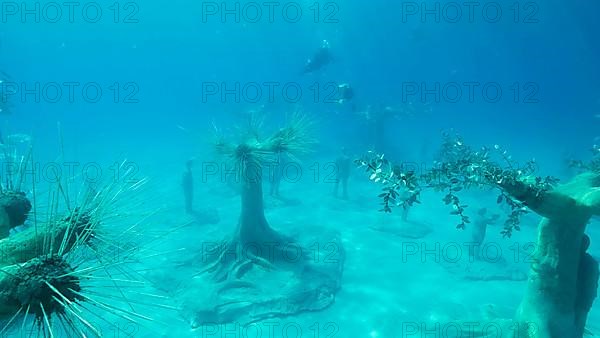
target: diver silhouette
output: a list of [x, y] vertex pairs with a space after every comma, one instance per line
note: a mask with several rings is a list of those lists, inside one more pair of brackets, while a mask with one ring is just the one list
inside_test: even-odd
[[354, 97], [354, 90], [349, 84], [345, 83], [338, 86], [339, 97], [338, 102], [340, 104], [341, 104], [352, 101]]
[[332, 62], [332, 56], [330, 50], [330, 45], [327, 40], [323, 40], [321, 46], [313, 56], [312, 58], [308, 60], [303, 70], [303, 74], [312, 73], [317, 71], [321, 69], [327, 65]]

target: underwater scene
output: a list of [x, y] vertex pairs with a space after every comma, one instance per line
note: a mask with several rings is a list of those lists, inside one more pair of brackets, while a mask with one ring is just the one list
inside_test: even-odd
[[598, 42], [600, 3], [590, 0], [395, 1], [391, 0], [189, 1], [1, 1], [0, 8], [0, 337], [442, 338], [575, 338], [600, 336], [600, 306], [597, 298], [600, 268], [600, 46]]

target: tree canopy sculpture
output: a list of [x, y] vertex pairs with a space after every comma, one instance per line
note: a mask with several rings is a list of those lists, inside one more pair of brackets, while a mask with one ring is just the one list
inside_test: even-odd
[[513, 160], [506, 150], [497, 145], [490, 147], [483, 147], [479, 151], [475, 151], [464, 142], [460, 136], [444, 133], [444, 141], [437, 159], [431, 168], [419, 173], [388, 161], [385, 156], [371, 153], [360, 159], [356, 160], [357, 165], [364, 167], [369, 174], [372, 181], [383, 184], [383, 191], [379, 196], [382, 201], [382, 211], [391, 213], [393, 206], [409, 207], [416, 203], [420, 203], [420, 195], [423, 190], [428, 189], [444, 193], [443, 202], [452, 207], [451, 214], [460, 218], [456, 228], [463, 229], [471, 222], [466, 213], [467, 206], [461, 203], [458, 193], [463, 190], [477, 188], [498, 192], [497, 202], [507, 204], [510, 208], [511, 212], [505, 222], [503, 233], [505, 237], [510, 237], [514, 230], [520, 230], [520, 218], [529, 211], [521, 201], [507, 193], [506, 187], [516, 182], [527, 181], [529, 187], [539, 195], [549, 190], [558, 183], [558, 179], [549, 176], [545, 177], [532, 177], [533, 173], [537, 171], [537, 165], [534, 159], [522, 165]]
[[471, 221], [466, 214], [467, 206], [462, 204], [457, 194], [463, 189], [474, 188], [494, 190], [498, 192], [497, 203], [506, 203], [511, 210], [501, 234], [508, 237], [520, 228], [520, 217], [530, 210], [543, 217], [538, 227], [537, 245], [529, 273], [526, 294], [517, 312], [516, 321], [518, 329], [514, 334], [520, 337], [582, 337], [587, 314], [596, 295], [598, 279], [598, 263], [586, 253], [590, 241], [584, 233], [586, 226], [593, 215], [600, 215], [600, 152], [597, 146], [593, 147], [594, 157], [589, 163], [578, 162], [578, 167], [584, 171], [569, 182], [559, 185], [557, 178], [534, 176], [536, 165], [533, 160], [520, 167], [500, 145], [474, 151], [459, 137], [446, 134], [439, 158], [434, 167], [421, 173], [409, 171], [386, 160], [383, 155], [369, 154], [364, 158], [357, 160], [357, 164], [365, 168], [370, 175], [370, 180], [384, 184], [380, 196], [384, 212], [391, 212], [393, 206], [406, 207], [419, 202], [419, 194], [424, 188], [445, 192], [444, 203], [452, 207], [451, 213], [460, 218], [457, 228], [464, 229]]
[[[232, 238], [224, 248], [218, 260], [208, 270], [213, 271], [218, 270], [226, 274], [234, 271], [242, 265], [255, 263], [269, 265], [276, 260], [283, 260], [282, 245], [292, 243], [291, 238], [280, 234], [271, 228], [266, 219], [264, 213], [263, 190], [262, 186], [263, 166], [273, 161], [274, 156], [281, 152], [293, 157], [306, 153], [314, 142], [309, 136], [308, 131], [311, 125], [310, 120], [304, 116], [296, 115], [290, 124], [264, 139], [258, 138], [260, 125], [252, 123], [249, 128], [247, 137], [238, 144], [227, 143], [224, 138], [220, 138], [215, 145], [217, 151], [221, 156], [225, 156], [234, 166], [239, 178], [241, 190], [241, 214], [237, 228]], [[256, 253], [243, 253], [239, 251], [256, 245]], [[274, 252], [270, 254], [269, 245], [278, 244]], [[214, 276], [220, 280], [225, 277], [218, 273]], [[226, 253], [236, 252], [240, 255], [231, 256]], [[229, 260], [234, 257], [234, 261]]]
[[[140, 184], [125, 184], [114, 182], [93, 193], [85, 194], [74, 200], [58, 194], [53, 188], [50, 192], [52, 207], [30, 227], [0, 240], [0, 336], [27, 333], [32, 336], [103, 337], [103, 326], [118, 328], [122, 321], [135, 326], [141, 322], [151, 323], [155, 320], [147, 313], [156, 313], [156, 308], [173, 309], [159, 297], [142, 291], [153, 291], [140, 276], [136, 254], [142, 244], [137, 229], [137, 224], [143, 222], [147, 232], [147, 215], [131, 224], [128, 215], [134, 211], [131, 207]], [[57, 196], [62, 196], [70, 202], [63, 214], [62, 198]], [[95, 318], [101, 318], [103, 322], [99, 326]], [[59, 182], [56, 190], [64, 191]], [[127, 201], [128, 205], [122, 205], [123, 200]]]

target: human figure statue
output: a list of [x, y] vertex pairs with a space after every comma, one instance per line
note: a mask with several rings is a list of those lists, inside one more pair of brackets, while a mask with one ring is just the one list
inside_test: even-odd
[[346, 148], [342, 148], [342, 152], [341, 156], [336, 159], [336, 179], [334, 189], [334, 196], [338, 197], [340, 182], [342, 187], [342, 199], [348, 199], [347, 188], [347, 184], [350, 174], [351, 167], [352, 163], [351, 159]]
[[287, 162], [286, 161], [285, 154], [277, 153], [275, 161], [271, 167], [270, 188], [270, 195], [274, 197], [280, 197], [279, 190], [281, 181], [283, 177], [283, 173], [284, 167]]
[[473, 223], [473, 227], [471, 237], [472, 242], [476, 244], [474, 253], [475, 259], [480, 260], [481, 258], [481, 251], [485, 238], [487, 231], [488, 226], [494, 224], [499, 218], [498, 214], [489, 215], [486, 208], [483, 208], [478, 211], [477, 216]]
[[332, 56], [329, 42], [327, 40], [323, 40], [319, 49], [315, 53], [312, 58], [307, 61], [302, 72], [304, 74], [312, 73], [316, 72], [320, 70], [332, 62]]

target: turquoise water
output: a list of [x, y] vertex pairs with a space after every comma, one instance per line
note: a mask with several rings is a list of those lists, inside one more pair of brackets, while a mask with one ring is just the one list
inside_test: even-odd
[[[471, 12], [465, 3], [376, 1], [288, 2], [156, 2], [75, 2], [72, 14], [65, 4], [28, 1], [2, 3], [0, 30], [0, 70], [4, 72], [2, 90], [10, 105], [10, 113], [1, 114], [0, 131], [7, 147], [11, 134], [20, 156], [25, 156], [29, 145], [33, 145], [33, 160], [39, 170], [35, 188], [28, 178], [22, 188], [45, 213], [55, 185], [49, 172], [56, 166], [71, 180], [67, 189], [73, 197], [99, 174], [101, 181], [125, 184], [128, 178], [148, 180], [135, 194], [136, 204], [128, 196], [116, 202], [116, 210], [125, 210], [133, 219], [106, 222], [115, 234], [127, 228], [127, 222], [141, 222], [131, 239], [144, 252], [131, 266], [147, 284], [147, 293], [160, 294], [173, 309], [149, 306], [137, 310], [157, 321], [110, 319], [116, 326], [95, 318], [93, 324], [104, 328], [104, 336], [177, 337], [426, 337], [425, 333], [411, 331], [415, 326], [433, 329], [428, 337], [457, 337], [453, 326], [475, 321], [481, 328], [514, 317], [525, 291], [530, 252], [540, 218], [532, 213], [523, 218], [521, 230], [507, 240], [500, 235], [506, 210], [496, 205], [496, 195], [477, 189], [460, 192], [474, 219], [480, 207], [501, 215], [501, 220], [487, 229], [486, 242], [501, 251], [502, 263], [471, 267], [466, 244], [471, 241], [471, 229], [457, 230], [441, 193], [427, 191], [408, 215], [418, 234], [398, 235], [394, 227], [403, 223], [400, 209], [389, 215], [378, 211], [380, 186], [372, 183], [362, 169], [351, 167], [347, 200], [333, 197], [333, 164], [344, 147], [352, 159], [373, 150], [397, 162], [430, 169], [442, 142], [440, 131], [453, 129], [474, 147], [502, 145], [520, 164], [535, 157], [541, 174], [569, 180], [576, 172], [565, 163], [570, 159], [590, 159], [589, 149], [600, 140], [600, 94], [596, 14], [600, 6], [590, 1], [480, 2]], [[241, 212], [239, 191], [220, 176], [232, 165], [214, 153], [214, 126], [234, 137], [251, 115], [262, 117], [265, 136], [283, 126], [292, 112], [302, 111], [314, 121], [312, 150], [291, 161], [293, 170], [281, 181], [280, 198], [270, 196], [268, 181], [264, 185], [266, 219], [273, 228], [283, 234], [323, 234], [337, 231], [345, 256], [341, 281], [333, 302], [322, 309], [260, 319], [250, 326], [240, 318], [238, 325], [192, 328], [184, 291], [210, 289], [193, 278], [201, 268], [192, 260], [201, 253], [202, 244], [226, 238], [234, 232]], [[185, 213], [181, 179], [188, 159], [194, 159], [193, 179], [194, 209], [207, 213], [195, 218]], [[302, 72], [326, 39], [331, 61], [310, 73]], [[598, 219], [593, 217], [586, 232], [591, 239], [590, 255], [600, 258]], [[589, 331], [600, 335], [600, 311], [595, 303], [587, 321]], [[348, 102], [339, 102], [341, 84], [350, 84], [355, 94]], [[130, 177], [114, 165], [125, 161], [136, 171]], [[387, 108], [389, 114], [378, 129], [374, 116]], [[119, 290], [107, 288], [109, 294], [119, 295]], [[24, 226], [33, 227], [32, 216]], [[460, 257], [452, 256], [458, 246]]]

